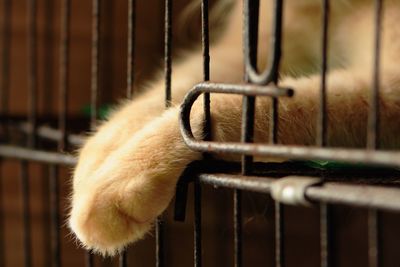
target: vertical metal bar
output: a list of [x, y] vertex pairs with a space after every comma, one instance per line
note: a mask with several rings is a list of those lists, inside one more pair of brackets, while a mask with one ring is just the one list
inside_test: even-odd
[[[272, 62], [273, 68], [271, 68], [271, 72], [268, 76], [271, 77], [271, 80], [266, 82], [272, 82], [276, 84], [278, 83], [279, 71], [279, 67], [281, 56], [281, 47], [282, 31], [283, 9], [283, 0], [275, 0], [274, 6], [273, 31], [274, 48], [273, 52], [273, 56], [274, 62]], [[278, 99], [273, 96], [270, 110], [271, 114], [270, 129], [270, 143], [275, 144], [278, 140]]]
[[[165, 107], [168, 108], [171, 106], [172, 95], [171, 90], [172, 58], [172, 52], [171, 54], [172, 46], [172, 0], [165, 0], [165, 16], [164, 49], [164, 61], [165, 83]], [[162, 216], [158, 216], [156, 224], [156, 266], [160, 267], [164, 266], [164, 238], [163, 234], [164, 230], [164, 224]]]
[[369, 267], [377, 267], [381, 265], [379, 248], [380, 246], [380, 242], [379, 228], [380, 220], [379, 212], [376, 210], [372, 209], [368, 211], [368, 245]]
[[201, 212], [201, 186], [200, 182], [196, 179], [194, 182], [194, 212], [195, 216], [194, 227], [194, 266], [197, 267], [201, 267], [202, 265], [202, 252], [201, 233], [202, 235], [201, 226], [202, 215]]
[[60, 237], [60, 228], [59, 230], [60, 225], [59, 204], [59, 196], [58, 167], [55, 165], [49, 165], [50, 171], [50, 198], [51, 220], [51, 266], [56, 267], [61, 266], [61, 262]]
[[136, 15], [136, 0], [128, 0], [128, 51], [127, 56], [128, 54], [127, 61], [127, 98], [129, 99], [132, 97], [134, 84], [134, 68], [135, 64], [134, 60], [135, 56], [135, 37]]
[[331, 210], [330, 206], [326, 203], [321, 203], [320, 206], [320, 257], [321, 267], [328, 267], [332, 265], [331, 246]]
[[85, 256], [85, 266], [88, 267], [94, 266], [94, 258], [92, 253], [90, 252], [92, 251], [87, 251], [86, 255]]
[[[165, 86], [165, 107], [168, 108], [171, 106], [171, 84], [172, 62], [172, 52], [171, 54], [172, 46], [172, 0], [165, 0], [165, 12], [164, 45], [164, 64]], [[157, 217], [156, 230], [156, 266], [160, 267], [164, 266], [164, 236], [163, 238], [164, 223], [161, 216]]]
[[172, 56], [171, 52], [172, 48], [172, 0], [165, 0], [165, 24], [164, 47], [164, 60], [165, 82], [165, 106], [168, 108], [171, 104], [171, 84], [172, 62]]
[[30, 126], [32, 129], [31, 133], [28, 137], [28, 146], [32, 148], [35, 144], [37, 112], [37, 40], [36, 23], [37, 17], [37, 5], [36, 0], [28, 0], [28, 11], [27, 22], [28, 32], [27, 30], [28, 48], [28, 96], [29, 94], [28, 101], [28, 119]]
[[92, 53], [91, 58], [91, 127], [93, 131], [96, 127], [97, 117], [97, 111], [99, 88], [99, 78], [100, 56], [100, 0], [92, 0], [92, 45], [91, 49]]
[[[210, 77], [210, 66], [209, 43], [209, 5], [208, 0], [203, 0], [201, 5], [202, 17], [202, 35], [203, 69], [203, 81], [209, 81]], [[204, 140], [211, 140], [211, 126], [210, 121], [211, 123], [210, 106], [210, 94], [205, 92], [204, 97], [204, 106], [205, 122], [204, 133], [205, 135]]]
[[3, 167], [1, 159], [0, 161], [0, 193], [1, 191], [0, 198], [0, 266], [5, 266], [6, 259], [5, 258], [5, 238], [4, 225], [5, 217], [3, 197], [2, 191], [3, 193]]
[[[44, 32], [43, 41], [43, 45], [41, 46], [41, 50], [43, 54], [42, 59], [43, 69], [44, 75], [43, 79], [42, 92], [42, 97], [43, 101], [42, 108], [49, 111], [52, 109], [52, 104], [54, 100], [55, 91], [53, 82], [55, 78], [60, 78], [55, 75], [56, 71], [54, 67], [54, 50], [56, 47], [54, 40], [55, 33], [54, 30], [54, 20], [55, 16], [54, 7], [56, 6], [54, 0], [44, 0], [43, 2], [44, 8], [43, 12], [44, 22], [43, 20], [44, 25], [43, 32]], [[44, 246], [50, 245], [49, 243]], [[49, 228], [45, 226], [47, 230]]]
[[[128, 41], [127, 48], [128, 46], [127, 57], [127, 83], [126, 96], [128, 99], [132, 99], [134, 88], [134, 68], [135, 64], [134, 60], [135, 46], [135, 33], [136, 11], [136, 0], [128, 0]], [[127, 267], [127, 247], [119, 256], [119, 267]]]
[[[28, 43], [27, 47], [28, 49], [27, 53], [28, 57], [28, 75], [27, 79], [28, 83], [28, 118], [29, 124], [32, 130], [28, 137], [27, 145], [32, 148], [35, 147], [35, 138], [37, 114], [37, 35], [36, 28], [37, 6], [36, 0], [27, 0], [27, 39]], [[28, 165], [27, 161], [21, 161], [21, 176], [23, 216], [23, 224], [24, 232], [23, 236], [24, 242], [24, 266], [28, 267], [32, 265], [31, 252], [31, 226], [30, 215], [29, 200], [30, 192], [29, 188]]]
[[375, 25], [374, 48], [373, 79], [370, 94], [370, 100], [368, 122], [367, 145], [368, 149], [374, 149], [378, 148], [379, 134], [379, 98], [380, 76], [380, 66], [381, 62], [380, 58], [381, 42], [382, 18], [383, 8], [383, 4], [382, 0], [375, 0], [375, 16], [374, 27]]
[[126, 250], [122, 252], [119, 256], [119, 267], [126, 267], [127, 265], [127, 257]]
[[323, 29], [322, 34], [322, 53], [321, 76], [320, 99], [320, 105], [318, 121], [317, 126], [318, 124], [317, 137], [317, 145], [322, 146], [326, 146], [327, 142], [327, 112], [326, 105], [327, 101], [326, 86], [326, 77], [328, 66], [327, 51], [328, 53], [328, 36], [329, 24], [330, 4], [329, 0], [323, 0], [323, 6], [322, 25]]
[[61, 8], [61, 31], [60, 66], [60, 81], [59, 88], [60, 92], [59, 99], [59, 128], [61, 132], [62, 137], [59, 143], [59, 150], [62, 151], [66, 149], [67, 143], [66, 133], [67, 123], [66, 117], [67, 115], [68, 96], [69, 78], [69, 54], [70, 32], [69, 28], [70, 14], [70, 0], [63, 0]]
[[[259, 2], [258, 0], [253, 1], [247, 0], [244, 5], [243, 16], [243, 38], [244, 48], [243, 50], [245, 59], [249, 55], [250, 59], [245, 60], [245, 73], [244, 78], [246, 82], [251, 82], [247, 70], [249, 69], [248, 64], [255, 66], [257, 65], [257, 52], [258, 30], [258, 24]], [[242, 243], [242, 196], [240, 190], [235, 189], [233, 194], [234, 236], [234, 267], [241, 267], [243, 262]], [[253, 142], [254, 128], [255, 97], [245, 96], [242, 101], [242, 117], [241, 142]], [[241, 164], [242, 174], [247, 175], [251, 173], [252, 169], [253, 157], [244, 155], [242, 157]]]
[[[202, 267], [202, 240], [201, 236], [202, 234], [201, 223], [202, 219], [201, 200], [201, 185], [197, 179], [194, 183], [194, 213], [195, 217], [194, 222], [194, 267]], [[209, 43], [209, 4], [208, 0], [202, 0], [201, 4], [202, 30], [202, 42], [203, 64], [203, 81], [209, 81], [210, 77], [210, 66]], [[211, 140], [211, 122], [210, 99], [210, 94], [206, 93], [203, 98], [204, 102], [203, 106], [205, 122], [203, 131], [204, 133], [204, 140]], [[206, 153], [202, 156], [206, 159], [209, 157]]]
[[[10, 74], [9, 70], [10, 68], [11, 40], [11, 24], [12, 2], [11, 0], [3, 0], [3, 6], [2, 4], [3, 12], [3, 16], [1, 28], [1, 61], [0, 65], [1, 69], [0, 94], [0, 114], [5, 115], [8, 113], [9, 107]], [[4, 221], [4, 210], [2, 198], [0, 198], [0, 266], [5, 266], [5, 258]], [[8, 134], [7, 125], [8, 119], [3, 121], [0, 125], [2, 127], [3, 133], [6, 140], [8, 139]], [[2, 163], [0, 159], [0, 192], [2, 192]]]
[[234, 266], [237, 267], [241, 267], [242, 265], [242, 198], [241, 191], [235, 189], [234, 192], [233, 200], [234, 206]]
[[[100, 10], [101, 0], [92, 0], [92, 35], [91, 58], [91, 129], [96, 130], [97, 120], [98, 96], [99, 92], [99, 79], [100, 57]], [[94, 255], [88, 250], [86, 257], [86, 266], [90, 267], [94, 265]]]
[[156, 226], [156, 267], [161, 267], [165, 266], [164, 261], [164, 237], [163, 235], [164, 223], [161, 217], [161, 216], [157, 219]]
[[23, 236], [24, 258], [24, 267], [30, 267], [32, 263], [31, 250], [31, 228], [30, 217], [29, 198], [30, 194], [29, 185], [28, 168], [28, 164], [26, 161], [22, 161], [20, 167], [22, 199], [23, 223]]
[[275, 255], [275, 266], [277, 267], [281, 267], [285, 266], [284, 249], [284, 220], [283, 218], [284, 208], [283, 204], [279, 203], [280, 202], [275, 202]]
[[[326, 79], [328, 68], [328, 48], [329, 26], [330, 4], [330, 0], [322, 0], [322, 48], [321, 75], [320, 98], [320, 106], [317, 124], [317, 145], [323, 147], [327, 145], [327, 123], [328, 117], [326, 105], [327, 105], [327, 98], [326, 87], [327, 79]], [[331, 256], [330, 247], [331, 235], [330, 212], [330, 206], [326, 203], [320, 203], [320, 261], [321, 267], [327, 267], [331, 266]]]
[[12, 0], [3, 0], [3, 6], [2, 4], [3, 12], [3, 16], [1, 28], [1, 70], [0, 93], [0, 114], [4, 115], [4, 114], [8, 112], [9, 105], [9, 101], [10, 71], [9, 73], [10, 67], [10, 63], [11, 41], [11, 24]]
[[[380, 131], [379, 127], [380, 121], [380, 115], [379, 104], [380, 98], [379, 94], [380, 86], [381, 46], [382, 18], [383, 20], [383, 0], [375, 0], [374, 40], [374, 48], [373, 79], [370, 94], [370, 100], [368, 121], [367, 144], [368, 149], [374, 150], [379, 148], [379, 141]], [[380, 252], [379, 213], [377, 210], [371, 209], [368, 213], [368, 223], [369, 267], [376, 267], [380, 266]]]

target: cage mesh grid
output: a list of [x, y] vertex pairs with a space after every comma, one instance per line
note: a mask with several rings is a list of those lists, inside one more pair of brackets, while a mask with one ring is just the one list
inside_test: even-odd
[[[238, 153], [242, 155], [241, 175], [219, 174], [204, 173], [202, 168], [189, 171], [191, 178], [182, 177], [180, 183], [184, 188], [188, 181], [194, 181], [195, 189], [194, 266], [202, 266], [201, 225], [201, 183], [225, 187], [233, 189], [234, 217], [234, 266], [242, 266], [242, 235], [241, 190], [247, 190], [271, 194], [271, 186], [275, 179], [253, 177], [253, 155], [268, 155], [302, 159], [319, 159], [369, 163], [396, 167], [400, 166], [399, 152], [375, 151], [378, 147], [379, 133], [379, 83], [381, 25], [383, 4], [381, 0], [376, 0], [375, 18], [374, 72], [372, 83], [368, 127], [368, 142], [367, 149], [341, 149], [325, 148], [327, 142], [326, 87], [329, 10], [329, 0], [322, 0], [323, 18], [320, 105], [318, 120], [317, 147], [298, 147], [277, 145], [278, 113], [278, 97], [292, 95], [291, 89], [278, 87], [278, 79], [281, 43], [283, 4], [282, 0], [274, 0], [273, 38], [270, 67], [262, 73], [256, 72], [259, 0], [244, 0], [244, 25], [245, 81], [249, 84], [243, 85], [215, 84], [210, 82], [209, 65], [208, 1], [203, 0], [201, 5], [202, 15], [203, 77], [205, 82], [197, 85], [185, 99], [181, 112], [182, 133], [186, 142], [191, 148], [205, 152], [204, 156], [206, 160], [211, 160], [207, 152], [223, 152]], [[73, 166], [77, 159], [62, 153], [70, 146], [82, 144], [82, 137], [74, 135], [67, 135], [67, 102], [68, 88], [70, 0], [62, 0], [61, 19], [62, 38], [60, 44], [60, 109], [58, 121], [59, 125], [58, 129], [38, 125], [37, 102], [37, 4], [35, 0], [29, 0], [27, 16], [28, 33], [28, 120], [21, 129], [28, 134], [26, 147], [18, 147], [6, 144], [0, 145], [0, 157], [5, 158], [14, 158], [19, 160], [23, 194], [24, 266], [32, 266], [31, 224], [29, 206], [28, 161], [36, 161], [49, 165], [51, 180], [51, 258], [52, 266], [60, 266], [61, 251], [59, 229], [60, 218], [59, 203], [58, 165]], [[370, 266], [380, 266], [379, 210], [400, 211], [400, 196], [398, 188], [384, 188], [373, 185], [368, 186], [368, 190], [359, 186], [325, 181], [322, 186], [311, 186], [305, 189], [304, 194], [310, 200], [320, 204], [320, 220], [321, 266], [331, 266], [332, 259], [330, 241], [332, 232], [330, 204], [346, 204], [369, 208], [368, 217], [368, 253]], [[210, 93], [238, 94], [243, 96], [243, 114], [241, 142], [232, 144], [211, 142], [210, 129]], [[9, 135], [7, 127], [8, 118], [9, 63], [11, 16], [12, 1], [3, 0], [2, 43], [2, 54], [1, 109], [3, 134]], [[96, 126], [98, 106], [100, 56], [100, 0], [93, 0], [92, 27], [91, 122], [92, 130]], [[270, 145], [253, 144], [255, 97], [269, 95], [272, 100], [271, 110]], [[172, 40], [172, 0], [165, 0], [165, 107], [169, 107], [171, 102]], [[131, 99], [134, 79], [135, 1], [129, 0], [128, 18], [127, 97]], [[204, 94], [205, 128], [205, 137], [203, 141], [194, 140], [189, 121], [191, 105], [200, 94]], [[275, 266], [285, 266], [283, 230], [284, 226], [283, 213], [284, 205], [275, 201]], [[156, 227], [156, 266], [164, 266], [163, 222], [159, 217]], [[41, 151], [36, 148], [38, 138], [50, 139], [58, 143], [58, 152]], [[185, 189], [182, 194], [178, 192], [176, 206], [181, 208], [181, 216], [176, 209], [176, 217], [184, 218]], [[86, 259], [86, 266], [94, 266], [93, 255], [88, 251]], [[128, 266], [126, 254], [122, 253], [120, 257], [120, 266]], [[353, 197], [355, 190], [358, 197]], [[5, 246], [3, 238], [1, 246]], [[4, 261], [3, 254], [0, 261]]]

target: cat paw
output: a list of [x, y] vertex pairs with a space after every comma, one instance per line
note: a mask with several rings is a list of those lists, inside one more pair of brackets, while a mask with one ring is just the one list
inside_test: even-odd
[[193, 151], [186, 147], [180, 135], [177, 116], [177, 109], [172, 109], [160, 117], [152, 121], [113, 151], [108, 151], [108, 157], [101, 152], [103, 146], [109, 142], [115, 142], [111, 139], [98, 141], [95, 136], [88, 140], [87, 145], [82, 149], [73, 179], [72, 207], [69, 222], [70, 227], [84, 247], [105, 255], [113, 255], [123, 250], [128, 244], [144, 237], [151, 228], [156, 218], [166, 209], [174, 194], [177, 180], [187, 164], [200, 158], [200, 154]]

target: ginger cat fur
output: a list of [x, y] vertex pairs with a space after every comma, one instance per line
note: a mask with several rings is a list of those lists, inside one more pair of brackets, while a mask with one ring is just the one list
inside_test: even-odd
[[[184, 60], [174, 65], [172, 77], [173, 106], [166, 111], [164, 107], [164, 80], [160, 79], [141, 95], [121, 106], [87, 141], [79, 153], [79, 161], [73, 175], [72, 207], [68, 224], [84, 247], [103, 254], [112, 255], [119, 252], [128, 244], [141, 238], [151, 229], [155, 218], [165, 210], [173, 196], [178, 177], [190, 161], [201, 159], [202, 154], [188, 148], [181, 137], [178, 121], [179, 104], [187, 92], [202, 79], [202, 57], [200, 51], [188, 54]], [[374, 3], [369, 0], [331, 0], [330, 40], [328, 85], [328, 141], [330, 146], [365, 147], [369, 92], [372, 82]], [[280, 143], [314, 145], [315, 139], [319, 89], [321, 78], [319, 74], [321, 43], [321, 0], [286, 0], [284, 6], [283, 57], [280, 70], [281, 75], [280, 84], [296, 89], [293, 98], [280, 98], [279, 103], [279, 129], [278, 138]], [[384, 1], [384, 14], [381, 51], [380, 124], [381, 131], [380, 146], [386, 149], [399, 147], [400, 117], [400, 26], [400, 0]], [[216, 82], [243, 83], [242, 32], [242, 3], [238, 0], [233, 0], [235, 6], [227, 19], [227, 27], [218, 42], [211, 46], [211, 80]], [[230, 142], [240, 140], [241, 96], [218, 95], [211, 96], [212, 128], [213, 140]], [[268, 116], [270, 99], [258, 96], [256, 104], [255, 142], [268, 142]], [[268, 24], [259, 31], [259, 62], [264, 66], [268, 55], [266, 45], [269, 41], [271, 28]], [[200, 136], [203, 123], [202, 101], [197, 101], [192, 109], [191, 124], [195, 135]], [[272, 15], [272, 0], [261, 0], [260, 21], [266, 23]]]

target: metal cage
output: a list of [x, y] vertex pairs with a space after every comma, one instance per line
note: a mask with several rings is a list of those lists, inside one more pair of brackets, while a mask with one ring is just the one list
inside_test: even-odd
[[[368, 126], [368, 147], [364, 149], [340, 149], [327, 147], [326, 87], [329, 11], [329, 0], [320, 1], [323, 11], [321, 45], [321, 71], [320, 104], [316, 145], [312, 147], [277, 145], [278, 114], [279, 96], [289, 96], [296, 92], [296, 88], [280, 88], [278, 83], [282, 28], [283, 0], [274, 0], [273, 33], [270, 66], [261, 74], [256, 69], [259, 0], [245, 0], [243, 13], [244, 27], [243, 31], [246, 85], [211, 83], [209, 71], [209, 43], [208, 0], [202, 0], [201, 5], [201, 26], [203, 57], [203, 82], [195, 86], [185, 99], [181, 109], [181, 131], [187, 146], [204, 153], [205, 162], [195, 162], [189, 166], [178, 183], [174, 209], [176, 220], [184, 220], [189, 182], [194, 184], [194, 266], [203, 266], [202, 225], [202, 205], [207, 201], [201, 198], [203, 184], [233, 189], [233, 239], [232, 252], [234, 266], [243, 266], [243, 236], [242, 197], [243, 191], [272, 195], [274, 206], [274, 266], [286, 266], [287, 259], [285, 229], [285, 197], [281, 190], [290, 188], [300, 195], [294, 205], [311, 204], [319, 216], [319, 227], [316, 231], [319, 242], [319, 266], [339, 266], [335, 259], [337, 248], [332, 242], [335, 238], [335, 225], [334, 210], [337, 205], [348, 205], [367, 212], [366, 219], [368, 244], [365, 252], [369, 266], [398, 266], [400, 261], [391, 255], [390, 263], [383, 264], [384, 255], [381, 218], [382, 214], [393, 213], [395, 223], [400, 207], [399, 175], [396, 169], [400, 166], [400, 152], [378, 150], [377, 143], [379, 132], [379, 92], [380, 40], [383, 0], [376, 0], [374, 53], [375, 63]], [[27, 0], [27, 71], [26, 75], [28, 100], [26, 116], [15, 116], [9, 111], [10, 81], [10, 59], [13, 0], [2, 0], [1, 43], [1, 60], [0, 107], [1, 125], [0, 164], [10, 159], [17, 160], [21, 179], [23, 226], [23, 252], [24, 266], [32, 266], [32, 241], [29, 176], [29, 162], [36, 162], [49, 167], [51, 223], [47, 237], [50, 245], [46, 253], [52, 266], [61, 266], [62, 258], [67, 256], [62, 251], [60, 230], [62, 223], [60, 217], [66, 212], [60, 208], [60, 192], [59, 169], [63, 166], [74, 166], [76, 158], [63, 152], [82, 144], [82, 136], [70, 133], [69, 128], [75, 119], [67, 117], [71, 43], [70, 39], [71, 0], [60, 0], [60, 21], [61, 37], [59, 45], [58, 117], [40, 117], [37, 110], [38, 92], [38, 63], [37, 40], [38, 0]], [[235, 94], [243, 96], [242, 134], [240, 143], [214, 143], [210, 134], [210, 93]], [[91, 89], [91, 110], [90, 127], [94, 130], [98, 117], [98, 106], [101, 47], [101, 26], [102, 20], [100, 0], [92, 0]], [[382, 167], [366, 171], [327, 171], [311, 169], [294, 162], [279, 164], [264, 164], [253, 162], [254, 155], [269, 155], [301, 160], [331, 160], [349, 163], [365, 163]], [[257, 96], [270, 96], [273, 104], [271, 108], [270, 144], [253, 144], [253, 135], [255, 100]], [[127, 25], [127, 52], [126, 97], [131, 99], [134, 82], [136, 13], [135, 0], [128, 0]], [[173, 0], [165, 0], [165, 107], [169, 107], [171, 99], [172, 25]], [[189, 119], [191, 105], [201, 94], [204, 98], [205, 123], [205, 140], [195, 140], [191, 132]], [[156, 224], [156, 266], [165, 266], [166, 242], [163, 233], [165, 225], [161, 217]], [[207, 154], [212, 152], [241, 154], [242, 158], [241, 164], [214, 160]], [[0, 265], [5, 266], [6, 246], [2, 219], [7, 216], [3, 210], [0, 222]], [[86, 255], [85, 266], [95, 266], [94, 256], [89, 251]], [[119, 266], [130, 266], [125, 252], [119, 258]], [[24, 141], [12, 142], [15, 131], [24, 135]], [[356, 177], [356, 183], [346, 181], [347, 177]], [[41, 140], [51, 141], [52, 145], [42, 145]], [[398, 230], [392, 228], [394, 235], [399, 235]]]

